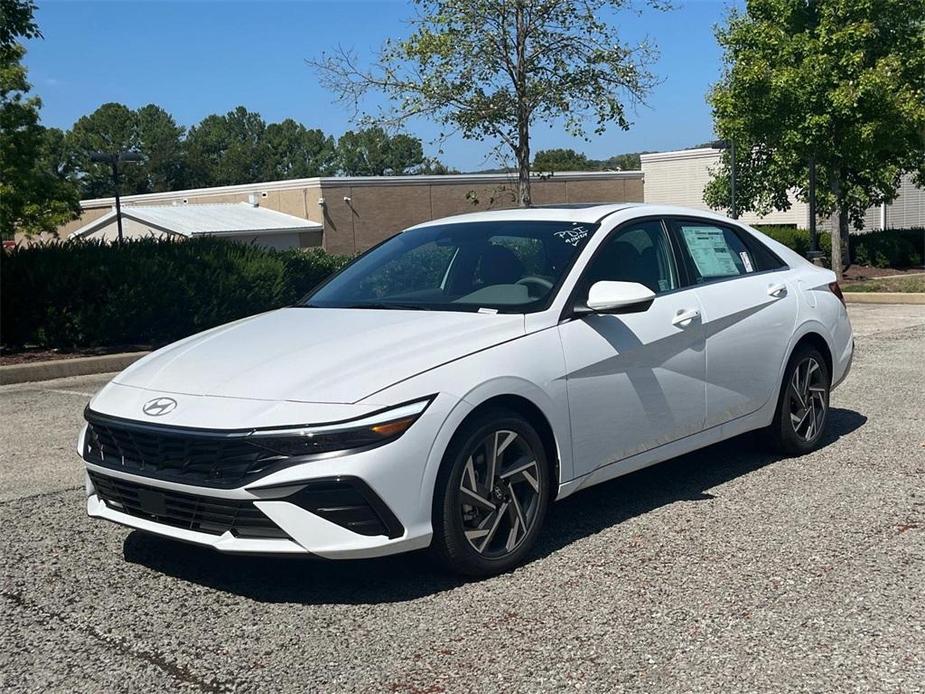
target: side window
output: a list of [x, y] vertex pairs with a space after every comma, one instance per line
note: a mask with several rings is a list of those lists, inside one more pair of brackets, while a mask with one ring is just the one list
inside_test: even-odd
[[758, 239], [746, 232], [742, 232], [743, 239], [748, 247], [755, 262], [756, 268], [760, 271], [764, 271], [782, 269], [788, 266], [781, 260]]
[[697, 283], [749, 274], [760, 270], [752, 253], [739, 236], [732, 229], [699, 222], [679, 221], [676, 225], [680, 239], [687, 252], [694, 275], [694, 279]]
[[615, 281], [636, 282], [644, 285], [657, 294], [676, 289], [679, 284], [669, 240], [660, 221], [653, 220], [634, 224], [619, 231], [605, 242], [601, 250], [591, 262], [585, 273], [584, 286], [588, 289], [597, 281]]

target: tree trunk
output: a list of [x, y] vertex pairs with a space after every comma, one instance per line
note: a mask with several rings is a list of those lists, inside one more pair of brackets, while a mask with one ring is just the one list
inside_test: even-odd
[[842, 175], [836, 174], [834, 178], [830, 179], [830, 188], [837, 201], [837, 225], [831, 230], [831, 268], [839, 282], [843, 279], [844, 264], [843, 260], [845, 253], [843, 247], [843, 227], [847, 229], [848, 218], [846, 201], [842, 197]]
[[850, 231], [849, 224], [849, 216], [847, 207], [842, 206], [839, 210], [839, 229], [842, 266], [846, 269], [850, 264], [850, 244], [849, 235]]
[[516, 48], [515, 90], [517, 97], [517, 144], [516, 153], [518, 170], [517, 201], [519, 207], [529, 207], [531, 203], [530, 176], [530, 149], [529, 134], [530, 111], [526, 95], [528, 77], [526, 71], [527, 30], [523, 2], [516, 2], [515, 9]]
[[831, 233], [831, 268], [835, 274], [838, 281], [841, 281], [843, 277], [843, 266], [841, 261], [842, 255], [841, 242], [840, 223], [841, 213], [839, 210], [839, 225], [833, 227]]
[[517, 180], [517, 203], [519, 207], [529, 207], [531, 203], [530, 176], [530, 161], [529, 132], [526, 126], [521, 125], [519, 128], [519, 142], [517, 150], [518, 182]]

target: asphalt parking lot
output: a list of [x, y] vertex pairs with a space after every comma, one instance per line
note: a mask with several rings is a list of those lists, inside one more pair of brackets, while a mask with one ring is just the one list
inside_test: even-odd
[[532, 561], [513, 573], [477, 583], [463, 583], [436, 572], [421, 554], [350, 563], [226, 557], [85, 518], [81, 465], [73, 449], [84, 403], [107, 377], [88, 377], [0, 387], [0, 535], [2, 615], [0, 634], [0, 689], [7, 691], [370, 691], [415, 693], [558, 690], [668, 692], [925, 691], [925, 306], [853, 305], [851, 311], [859, 347], [850, 378], [833, 394], [830, 427], [823, 449], [799, 459], [779, 459], [765, 453], [755, 436], [741, 437], [589, 490], [555, 505]]

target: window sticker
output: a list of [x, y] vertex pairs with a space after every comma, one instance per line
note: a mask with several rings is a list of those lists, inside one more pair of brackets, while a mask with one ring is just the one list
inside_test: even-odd
[[726, 241], [723, 230], [715, 227], [696, 227], [682, 226], [681, 230], [695, 265], [702, 277], [721, 277], [738, 275], [739, 271], [735, 263], [734, 256]]
[[750, 273], [753, 272], [753, 266], [749, 255], [747, 251], [740, 251], [739, 255], [745, 268], [746, 273]]
[[562, 240], [569, 245], [576, 246], [580, 243], [580, 241], [588, 236], [589, 230], [583, 226], [576, 226], [572, 228], [554, 233], [554, 236]]

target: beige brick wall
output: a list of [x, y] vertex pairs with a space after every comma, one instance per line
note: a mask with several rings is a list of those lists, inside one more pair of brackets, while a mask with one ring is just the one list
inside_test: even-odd
[[[321, 247], [332, 253], [351, 255], [363, 251], [403, 229], [422, 222], [462, 213], [515, 207], [515, 183], [513, 177], [500, 175], [489, 179], [465, 177], [398, 177], [394, 179], [328, 178], [251, 185], [127, 197], [122, 199], [126, 206], [247, 202], [253, 195], [260, 206], [324, 224], [323, 232], [302, 235], [298, 242], [301, 247]], [[642, 173], [625, 172], [618, 174], [599, 174], [587, 176], [560, 174], [532, 181], [531, 188], [534, 203], [539, 205], [563, 202], [641, 202], [643, 198]], [[86, 201], [84, 212], [80, 219], [62, 227], [60, 231], [63, 237], [108, 212], [113, 207], [110, 200]]]
[[[515, 207], [515, 186], [513, 179], [488, 182], [455, 183], [448, 177], [445, 182], [409, 183], [391, 186], [382, 183], [345, 186], [322, 182], [325, 211], [324, 248], [330, 252], [344, 254], [359, 253], [407, 227], [434, 219], [471, 212]], [[562, 180], [550, 179], [532, 181], [531, 188], [533, 202], [538, 205], [566, 202], [641, 202], [643, 194], [642, 177], [620, 178], [609, 180]], [[345, 196], [350, 197], [350, 204], [344, 201]]]

